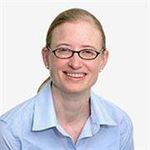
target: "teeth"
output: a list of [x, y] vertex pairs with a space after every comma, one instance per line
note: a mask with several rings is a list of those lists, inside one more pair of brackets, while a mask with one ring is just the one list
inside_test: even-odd
[[85, 75], [82, 73], [83, 74], [79, 73], [67, 73], [68, 76], [77, 78], [82, 77]]

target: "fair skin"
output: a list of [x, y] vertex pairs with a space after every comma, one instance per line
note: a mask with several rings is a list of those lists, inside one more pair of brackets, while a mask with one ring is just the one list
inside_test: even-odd
[[[98, 77], [99, 72], [104, 68], [107, 62], [108, 56], [108, 51], [106, 51], [93, 60], [84, 60], [80, 58], [76, 53], [71, 58], [67, 59], [59, 59], [45, 47], [42, 51], [43, 59], [46, 66], [49, 66], [50, 74], [52, 81], [52, 90], [56, 112], [57, 118], [60, 124], [64, 129], [71, 137], [75, 144], [87, 120], [90, 115], [90, 108], [89, 104], [90, 90], [92, 86], [96, 81]], [[54, 29], [53, 34], [51, 45], [52, 49], [59, 47], [66, 47], [78, 51], [84, 48], [90, 48], [94, 49], [98, 51], [102, 48], [102, 43], [100, 31], [97, 29], [93, 23], [85, 21], [77, 21], [75, 22], [71, 22], [65, 23], [60, 25]]]

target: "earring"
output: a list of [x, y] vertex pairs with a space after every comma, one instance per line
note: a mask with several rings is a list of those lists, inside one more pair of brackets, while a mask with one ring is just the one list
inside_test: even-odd
[[49, 69], [49, 66], [48, 65], [44, 66], [48, 69]]
[[103, 68], [102, 70], [101, 68], [99, 72], [102, 72]]

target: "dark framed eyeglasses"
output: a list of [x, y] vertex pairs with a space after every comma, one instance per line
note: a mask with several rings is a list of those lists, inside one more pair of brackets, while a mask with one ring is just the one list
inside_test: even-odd
[[95, 50], [88, 48], [83, 49], [79, 51], [75, 51], [71, 49], [62, 47], [57, 48], [52, 50], [50, 47], [47, 47], [56, 57], [62, 59], [66, 59], [70, 58], [75, 54], [73, 53], [77, 53], [80, 58], [86, 60], [92, 60], [96, 58], [99, 54], [101, 54], [103, 49], [102, 48], [99, 52]]

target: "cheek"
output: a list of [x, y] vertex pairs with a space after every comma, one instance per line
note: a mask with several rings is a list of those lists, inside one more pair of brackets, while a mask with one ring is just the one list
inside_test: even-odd
[[99, 72], [100, 68], [100, 62], [98, 61], [95, 61], [91, 62], [88, 64], [87, 65], [91, 73], [92, 72], [93, 74], [97, 74]]
[[57, 70], [62, 69], [62, 68], [65, 63], [62, 59], [57, 59], [56, 57], [52, 56], [50, 56], [49, 59], [49, 66], [50, 70]]

